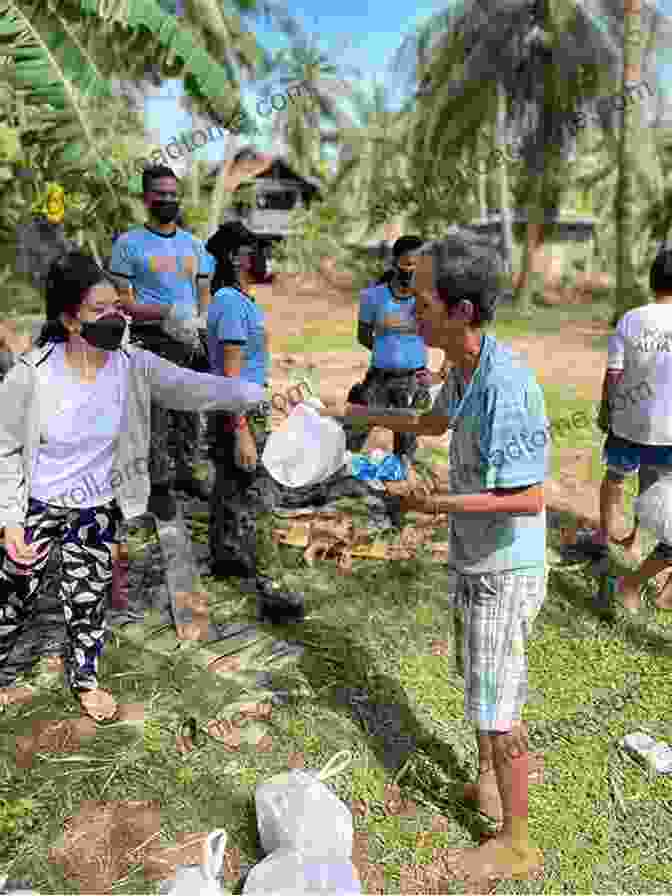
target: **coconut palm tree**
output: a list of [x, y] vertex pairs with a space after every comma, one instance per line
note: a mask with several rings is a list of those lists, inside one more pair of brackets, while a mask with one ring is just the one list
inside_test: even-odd
[[404, 152], [403, 131], [398, 122], [399, 115], [390, 109], [387, 89], [375, 82], [370, 92], [361, 87], [354, 87], [351, 99], [354, 121], [346, 127], [342, 127], [327, 135], [327, 140], [338, 148], [336, 170], [331, 185], [331, 192], [341, 195], [350, 216], [360, 223], [352, 237], [357, 241], [374, 236], [382, 227], [393, 227], [400, 224], [400, 210], [387, 201], [386, 190], [388, 181], [405, 180], [407, 158]]
[[[415, 108], [416, 117], [412, 134], [414, 169], [429, 179], [439, 177], [453, 158], [474, 153], [482, 123], [494, 121], [501, 103], [498, 84], [506, 93], [508, 122], [514, 139], [519, 143], [525, 177], [522, 192], [528, 215], [527, 249], [518, 297], [521, 310], [528, 311], [532, 290], [544, 286], [530, 276], [534, 251], [543, 242], [545, 226], [553, 220], [568, 179], [569, 159], [575, 143], [570, 127], [578, 111], [592, 110], [602, 126], [614, 134], [616, 121], [607, 97], [620, 70], [622, 51], [616, 24], [609, 13], [599, 28], [585, 3], [575, 0], [552, 4], [547, 0], [530, 3], [514, 0], [506, 5], [490, 0], [467, 0], [458, 7], [453, 7], [424, 26], [415, 44], [419, 73], [424, 80]], [[612, 0], [595, 0], [592, 7], [607, 13]], [[398, 56], [397, 65], [403, 67], [403, 56], [410, 53], [408, 40]], [[648, 22], [653, 33], [657, 23]]]
[[289, 49], [280, 51], [273, 57], [272, 72], [275, 76], [273, 85], [265, 85], [259, 96], [269, 99], [273, 93], [285, 94], [287, 104], [273, 113], [272, 133], [280, 149], [284, 148], [290, 165], [303, 175], [320, 178], [324, 159], [324, 145], [333, 142], [333, 131], [348, 126], [352, 121], [343, 108], [343, 101], [351, 95], [352, 87], [343, 76], [349, 70], [358, 78], [362, 75], [356, 68], [339, 66], [332, 63], [326, 53], [318, 48], [316, 37], [297, 37]]
[[444, 210], [424, 196], [414, 193], [407, 148], [409, 128], [412, 124], [411, 113], [392, 108], [388, 88], [374, 82], [370, 90], [361, 87], [353, 89], [351, 99], [354, 123], [327, 135], [327, 139], [338, 146], [338, 164], [331, 186], [332, 191], [342, 192], [345, 205], [354, 219], [360, 221], [352, 238], [359, 241], [369, 239], [388, 239], [388, 234], [398, 230], [417, 229], [426, 234]]
[[[637, 150], [641, 128], [641, 117], [638, 103], [622, 103], [619, 148], [618, 185], [616, 200], [617, 294], [617, 312], [620, 314], [640, 304], [647, 292], [639, 291], [633, 262], [632, 249], [635, 236], [633, 207], [635, 202], [637, 162]], [[622, 96], [627, 96], [627, 88], [641, 81], [641, 0], [623, 0], [623, 57]]]

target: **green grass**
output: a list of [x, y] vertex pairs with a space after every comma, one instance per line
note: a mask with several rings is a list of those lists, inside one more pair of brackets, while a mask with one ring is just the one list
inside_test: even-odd
[[[275, 672], [295, 693], [288, 706], [275, 708], [269, 728], [274, 750], [265, 755], [248, 746], [231, 755], [206, 737], [196, 752], [182, 759], [173, 746], [179, 720], [193, 714], [201, 727], [238, 699], [255, 699], [254, 688], [243, 694], [240, 676], [213, 675], [195, 667], [191, 647], [162, 657], [151, 650], [178, 647], [170, 631], [150, 639], [152, 619], [141, 628], [138, 639], [120, 638], [105, 650], [103, 679], [121, 702], [145, 702], [146, 726], [110, 726], [82, 750], [80, 763], [45, 754], [29, 773], [16, 768], [13, 757], [14, 735], [27, 733], [34, 718], [74, 717], [74, 707], [59, 686], [43, 692], [32, 705], [8, 710], [0, 734], [0, 798], [33, 800], [32, 811], [23, 806], [16, 831], [0, 831], [0, 872], [29, 879], [40, 892], [78, 892], [47, 859], [48, 846], [60, 836], [64, 819], [86, 799], [159, 799], [162, 809], [162, 842], [168, 845], [176, 833], [225, 826], [246, 862], [258, 861], [253, 800], [255, 784], [283, 770], [290, 752], [304, 751], [307, 766], [317, 768], [339, 749], [350, 748], [356, 757], [352, 769], [334, 779], [340, 797], [368, 800], [372, 811], [354, 825], [369, 835], [370, 861], [385, 864], [386, 892], [395, 892], [403, 865], [430, 863], [431, 847], [468, 845], [484, 823], [458, 799], [459, 782], [475, 773], [476, 751], [472, 732], [463, 719], [461, 684], [451, 656], [432, 656], [432, 641], [451, 637], [447, 576], [441, 568], [419, 560], [403, 563], [360, 562], [351, 576], [338, 576], [332, 562], [302, 569], [298, 550], [266, 546], [266, 559], [308, 595], [310, 616], [300, 628], [272, 632], [309, 645], [297, 666]], [[531, 833], [546, 854], [546, 882], [500, 883], [497, 893], [659, 892], [670, 884], [669, 863], [650, 850], [654, 837], [670, 845], [672, 817], [660, 808], [672, 805], [672, 779], [651, 779], [616, 749], [616, 740], [639, 726], [667, 739], [672, 738], [668, 683], [672, 676], [672, 620], [657, 612], [641, 622], [606, 626], [590, 610], [595, 583], [584, 570], [552, 569], [549, 593], [529, 648], [531, 694], [527, 711], [533, 748], [545, 752], [548, 782], [530, 792]], [[385, 751], [406, 736], [416, 741], [400, 781], [404, 794], [420, 806], [414, 818], [388, 818], [383, 805], [384, 786], [393, 782], [398, 765], [390, 765]], [[367, 691], [371, 700], [391, 711], [395, 721], [386, 742], [367, 733], [337, 694], [344, 687]], [[253, 605], [228, 587], [207, 580], [217, 621], [253, 619]], [[115, 893], [158, 893], [137, 867], [113, 889]], [[449, 830], [418, 846], [418, 839], [438, 813], [449, 817]], [[630, 811], [639, 812], [634, 841]]]
[[[85, 799], [160, 800], [162, 812], [161, 842], [168, 846], [176, 833], [225, 827], [245, 864], [261, 860], [255, 829], [254, 787], [285, 768], [289, 753], [303, 751], [307, 767], [320, 768], [337, 750], [352, 749], [354, 765], [331, 782], [341, 798], [367, 800], [370, 815], [355, 819], [355, 829], [369, 834], [369, 861], [384, 864], [386, 893], [398, 892], [403, 866], [432, 862], [432, 849], [472, 844], [486, 823], [459, 799], [460, 782], [476, 773], [476, 747], [472, 731], [463, 719], [462, 690], [453, 655], [433, 656], [432, 641], [452, 639], [448, 575], [422, 558], [402, 563], [358, 562], [352, 575], [339, 575], [332, 561], [306, 569], [297, 550], [273, 545], [265, 535], [260, 551], [270, 571], [307, 595], [309, 616], [301, 627], [269, 629], [273, 635], [305, 643], [305, 655], [287, 668], [243, 653], [248, 666], [269, 669], [292, 693], [289, 704], [275, 708], [268, 730], [274, 740], [272, 753], [259, 753], [249, 744], [233, 755], [205, 736], [196, 751], [183, 759], [173, 746], [180, 719], [194, 715], [201, 727], [239, 699], [257, 700], [259, 693], [242, 672], [214, 675], [197, 666], [197, 650], [177, 644], [171, 631], [156, 632], [153, 618], [109, 644], [103, 659], [101, 682], [112, 689], [120, 702], [145, 702], [146, 725], [108, 727], [79, 753], [83, 761], [70, 763], [64, 755], [38, 757], [31, 772], [17, 769], [14, 758], [14, 735], [27, 733], [34, 718], [76, 717], [75, 707], [57, 682], [28, 706], [9, 708], [0, 727], [0, 874], [29, 879], [40, 892], [75, 893], [79, 891], [48, 858], [48, 849], [61, 835], [64, 821]], [[595, 615], [592, 601], [597, 582], [584, 567], [552, 567], [548, 595], [529, 646], [530, 693], [527, 710], [532, 749], [544, 752], [548, 780], [530, 791], [530, 830], [546, 856], [544, 881], [499, 883], [496, 893], [668, 893], [672, 883], [672, 778], [651, 778], [616, 747], [622, 734], [641, 728], [672, 743], [672, 615], [650, 609], [642, 618], [606, 624]], [[254, 602], [225, 585], [207, 580], [214, 620], [240, 622], [254, 619]], [[374, 733], [341, 698], [344, 687], [366, 693], [387, 720]], [[589, 409], [588, 403], [553, 385], [545, 384], [548, 415], [553, 420]], [[396, 780], [403, 759], [399, 781], [404, 795], [417, 803], [417, 813], [408, 819], [387, 816], [383, 788]], [[598, 459], [603, 435], [589, 427], [575, 428], [554, 444], [590, 449]], [[158, 885], [146, 883], [140, 866], [134, 866], [113, 893], [158, 893]], [[420, 839], [439, 813], [448, 819], [448, 830]], [[549, 559], [557, 557], [558, 533], [549, 531]], [[462, 884], [447, 884], [444, 892], [463, 893]], [[203, 519], [199, 517], [198, 538], [207, 537]], [[132, 541], [132, 551], [141, 550], [141, 536]], [[412, 738], [406, 754], [398, 746]]]

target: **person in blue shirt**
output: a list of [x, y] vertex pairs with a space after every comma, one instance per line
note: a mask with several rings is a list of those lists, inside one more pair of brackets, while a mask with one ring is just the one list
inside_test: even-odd
[[541, 857], [528, 838], [528, 789], [530, 776], [540, 767], [539, 759], [528, 753], [528, 732], [521, 713], [527, 698], [526, 644], [546, 594], [546, 523], [543, 485], [547, 475], [550, 435], [542, 391], [533, 372], [507, 347], [483, 330], [493, 321], [497, 303], [507, 290], [503, 262], [490, 242], [455, 227], [438, 246], [431, 245], [418, 260], [418, 332], [430, 347], [441, 348], [453, 365], [430, 413], [399, 416], [371, 412], [365, 405], [327, 406], [321, 414], [418, 435], [440, 436], [452, 429], [449, 464], [450, 488], [430, 496], [413, 494], [408, 484], [397, 483], [401, 511], [448, 514], [450, 525], [450, 593], [462, 639], [455, 649], [465, 678], [465, 717], [476, 729], [479, 759], [479, 779], [469, 790], [483, 812], [502, 824], [499, 834], [477, 849], [450, 850], [444, 860], [459, 879], [483, 880], [523, 876], [540, 867]]
[[[415, 263], [412, 253], [423, 245], [423, 241], [414, 236], [404, 236], [396, 241], [393, 248], [394, 267], [385, 273], [375, 286], [362, 290], [360, 301], [358, 328], [358, 342], [372, 352], [371, 365], [363, 382], [352, 387], [347, 400], [384, 408], [430, 407], [431, 403], [427, 386], [427, 351], [424, 341], [418, 333], [413, 286]], [[413, 461], [417, 448], [417, 438], [411, 433], [395, 433], [393, 450], [407, 466]], [[345, 426], [348, 450], [358, 452], [362, 450], [369, 434], [368, 428], [354, 427], [349, 424]]]
[[[279, 589], [270, 579], [259, 572], [257, 565], [257, 516], [272, 506], [275, 488], [260, 459], [270, 430], [271, 404], [266, 400], [242, 416], [214, 413], [209, 416], [208, 437], [210, 456], [216, 471], [210, 502], [209, 537], [212, 575], [220, 577], [236, 577], [246, 580], [259, 597], [259, 617], [279, 622], [298, 621], [304, 617], [303, 600], [300, 595]], [[270, 364], [267, 333], [264, 313], [250, 293], [253, 277], [254, 256], [257, 249], [255, 236], [239, 222], [227, 222], [206, 242], [206, 250], [217, 260], [212, 285], [213, 298], [208, 312], [207, 329], [208, 350], [212, 372], [223, 376], [236, 377], [267, 387]]]
[[[170, 335], [163, 324], [163, 319], [169, 312], [179, 321], [191, 322], [195, 327], [197, 319], [205, 314], [210, 300], [209, 277], [203, 244], [191, 234], [176, 225], [179, 210], [177, 178], [171, 168], [159, 165], [144, 169], [143, 179], [144, 202], [149, 214], [148, 223], [120, 235], [113, 244], [108, 273], [114, 278], [124, 306], [133, 318], [131, 339], [154, 353], [181, 366], [204, 372], [207, 367], [204, 349], [198, 350], [199, 343], [190, 346]], [[199, 419], [197, 414], [169, 411], [155, 404], [152, 409], [150, 471], [152, 490], [149, 509], [163, 519], [173, 518], [176, 511], [173, 489], [178, 489], [201, 499], [209, 498], [205, 484], [194, 476], [193, 467], [198, 445]], [[172, 483], [170, 453], [174, 454], [175, 472]], [[175, 442], [170, 445], [171, 429]]]

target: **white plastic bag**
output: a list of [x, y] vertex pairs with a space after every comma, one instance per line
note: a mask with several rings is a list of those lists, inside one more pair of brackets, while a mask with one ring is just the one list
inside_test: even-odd
[[282, 849], [274, 852], [253, 868], [247, 878], [242, 892], [243, 896], [266, 893], [275, 896], [304, 896], [308, 894], [332, 894], [332, 896], [350, 896], [350, 894], [361, 894], [361, 884], [356, 870], [350, 860], [319, 857], [309, 857], [295, 851]]
[[643, 527], [653, 532], [659, 540], [672, 546], [672, 474], [663, 476], [641, 494], [634, 502], [634, 511]]
[[[322, 782], [343, 770], [350, 762], [352, 757], [348, 750], [334, 755], [321, 772], [308, 772], [298, 769], [275, 776], [257, 787], [255, 797], [258, 828], [263, 849], [268, 854], [280, 849], [298, 851], [308, 856], [350, 859], [353, 845], [353, 824], [350, 809]], [[343, 756], [341, 763], [336, 761]]]
[[38, 891], [20, 886], [17, 888], [12, 886], [12, 882], [5, 876], [0, 875], [0, 893], [3, 896], [40, 896]]
[[211, 832], [203, 844], [202, 862], [201, 866], [179, 866], [174, 879], [162, 882], [159, 890], [160, 894], [172, 896], [221, 896], [225, 893], [217, 879], [222, 871], [227, 840], [227, 832], [221, 828]]
[[268, 473], [283, 486], [295, 488], [317, 484], [324, 481], [346, 464], [346, 437], [342, 426], [335, 420], [320, 416], [314, 406], [325, 407], [318, 399], [309, 399], [295, 407], [283, 426], [269, 435], [261, 460]]

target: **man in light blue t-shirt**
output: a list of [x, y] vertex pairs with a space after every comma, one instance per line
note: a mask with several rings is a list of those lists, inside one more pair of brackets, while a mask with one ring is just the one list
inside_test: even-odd
[[[117, 284], [125, 306], [133, 316], [132, 339], [164, 358], [182, 366], [201, 371], [208, 369], [205, 349], [197, 350], [168, 334], [162, 324], [169, 312], [179, 321], [192, 321], [195, 328], [197, 319], [206, 314], [210, 299], [211, 264], [202, 242], [174, 222], [180, 209], [177, 199], [177, 180], [171, 168], [156, 166], [143, 172], [144, 201], [149, 213], [148, 223], [121, 235], [114, 241], [109, 271]], [[149, 509], [163, 519], [171, 519], [177, 511], [172, 489], [179, 489], [195, 497], [207, 500], [208, 492], [204, 483], [194, 476], [193, 467], [198, 445], [199, 415], [166, 410], [153, 404], [151, 452], [149, 466], [152, 489]], [[170, 454], [174, 456], [175, 474], [171, 483]], [[170, 446], [171, 429], [174, 440]]]
[[324, 412], [392, 430], [436, 437], [452, 431], [449, 468], [450, 485], [431, 496], [400, 495], [400, 510], [448, 515], [450, 527], [449, 582], [458, 638], [456, 653], [464, 680], [466, 720], [475, 727], [479, 757], [479, 781], [465, 789], [465, 795], [477, 801], [480, 811], [502, 825], [499, 835], [478, 848], [453, 850], [444, 859], [455, 876], [464, 880], [526, 876], [541, 866], [541, 857], [528, 838], [528, 788], [530, 776], [539, 770], [539, 759], [528, 752], [528, 732], [521, 715], [527, 699], [527, 641], [546, 594], [544, 482], [547, 474], [550, 436], [542, 392], [534, 374], [520, 358], [483, 329], [493, 320], [497, 302], [506, 288], [504, 270], [496, 248], [487, 240], [455, 227], [443, 241], [418, 259], [418, 330], [430, 347], [441, 348], [452, 367], [431, 411], [423, 415], [371, 413], [367, 407], [331, 408]]
[[[427, 348], [417, 329], [415, 298], [413, 287], [415, 263], [412, 253], [422, 246], [422, 240], [413, 236], [404, 236], [395, 242], [393, 249], [394, 267], [373, 286], [361, 291], [358, 324], [358, 342], [372, 352], [371, 365], [363, 382], [354, 386], [348, 395], [349, 400], [382, 408], [430, 407], [431, 401], [426, 384], [422, 382], [422, 375], [427, 373]], [[394, 453], [407, 463], [412, 462], [417, 448], [417, 438], [411, 433], [394, 433]], [[370, 430], [345, 425], [348, 449], [354, 452], [362, 451]]]

